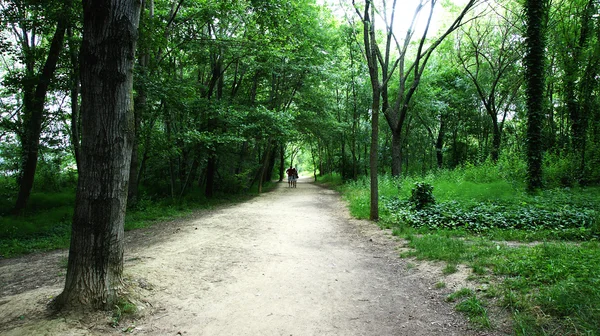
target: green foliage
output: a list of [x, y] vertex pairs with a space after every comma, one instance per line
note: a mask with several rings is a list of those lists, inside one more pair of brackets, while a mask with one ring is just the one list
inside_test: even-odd
[[[520, 174], [510, 175], [500, 171], [510, 163], [500, 160], [498, 165], [465, 166], [451, 171], [439, 171], [418, 180], [410, 177], [396, 180], [382, 175], [380, 192], [383, 217], [379, 224], [391, 228], [394, 235], [407, 237], [412, 251], [403, 252], [402, 256], [445, 261], [444, 274], [451, 274], [458, 264], [465, 264], [473, 270], [472, 280], [491, 279], [496, 284], [481, 297], [468, 290], [460, 291], [449, 296], [449, 301], [459, 301], [456, 309], [465, 312], [472, 322], [482, 328], [491, 328], [492, 324], [488, 315], [486, 300], [495, 299], [513, 314], [515, 333], [519, 335], [598, 335], [600, 316], [600, 244], [596, 241], [600, 236], [600, 213], [597, 206], [600, 202], [600, 188], [558, 188], [542, 191], [532, 195], [524, 192], [525, 185], [519, 178]], [[350, 208], [368, 218], [368, 180], [360, 179], [346, 184], [342, 189]], [[434, 186], [433, 194], [437, 202], [420, 210], [415, 209], [409, 200], [412, 187], [419, 180]], [[592, 241], [576, 243], [569, 242], [536, 244], [513, 247], [507, 244], [488, 240], [493, 239], [527, 241], [550, 239], [563, 240]]]
[[408, 225], [416, 228], [439, 229], [458, 229], [498, 236], [500, 230], [511, 232], [519, 230], [535, 233], [539, 238], [542, 231], [544, 237], [555, 239], [571, 239], [584, 240], [600, 236], [597, 205], [600, 201], [600, 188], [574, 189], [555, 189], [539, 192], [536, 196], [524, 193], [523, 184], [512, 184], [504, 181], [497, 168], [489, 163], [480, 166], [467, 166], [451, 171], [441, 171], [435, 175], [430, 175], [424, 180], [434, 187], [433, 194], [438, 202], [422, 209], [415, 208], [411, 199], [402, 199], [410, 183], [414, 183], [411, 177], [398, 182], [400, 191], [396, 193], [397, 197], [391, 193], [382, 193], [382, 206], [386, 209], [382, 213], [390, 215], [385, 219], [399, 226]]
[[138, 310], [136, 305], [130, 301], [124, 298], [120, 298], [114, 308], [113, 313], [111, 324], [113, 327], [117, 327], [122, 320], [128, 317], [132, 317]]
[[411, 196], [409, 199], [409, 201], [416, 210], [421, 210], [428, 206], [435, 204], [435, 200], [433, 196], [433, 186], [427, 183], [421, 182], [416, 182], [414, 187], [411, 191]]
[[574, 187], [577, 183], [577, 178], [578, 174], [576, 173], [577, 167], [575, 158], [573, 155], [561, 156], [554, 154], [546, 154], [544, 158], [544, 165], [543, 169], [544, 173], [544, 183], [547, 188], [568, 187]]
[[[422, 258], [447, 261], [449, 263], [465, 263], [474, 268], [485, 268], [500, 280], [499, 289], [495, 295], [499, 295], [503, 306], [513, 312], [517, 329], [528, 330], [523, 335], [540, 335], [551, 326], [558, 329], [564, 334], [570, 334], [578, 330], [583, 334], [600, 330], [600, 267], [600, 244], [596, 242], [584, 243], [577, 245], [570, 243], [548, 243], [531, 246], [511, 247], [501, 243], [488, 242], [477, 239], [463, 240], [436, 234], [421, 236], [409, 236], [411, 247], [415, 249], [412, 255]], [[465, 289], [450, 295], [447, 300], [454, 301], [460, 298], [470, 297], [456, 308], [462, 311], [483, 313], [474, 319], [482, 326], [489, 327], [489, 320], [483, 312], [485, 308], [479, 299], [475, 298], [470, 290]], [[546, 319], [537, 319], [542, 314]]]
[[474, 295], [466, 299], [456, 305], [456, 310], [465, 313], [468, 317], [470, 322], [482, 328], [487, 329], [492, 329], [491, 321], [488, 316], [487, 310], [485, 307], [485, 303], [480, 300]]
[[318, 177], [317, 183], [326, 185], [337, 188], [344, 184], [341, 175], [337, 173], [331, 173]]
[[348, 201], [350, 213], [355, 217], [361, 219], [368, 219], [370, 212], [370, 197], [367, 179], [366, 178], [362, 178], [356, 181], [351, 181], [344, 185], [343, 190], [344, 198]]

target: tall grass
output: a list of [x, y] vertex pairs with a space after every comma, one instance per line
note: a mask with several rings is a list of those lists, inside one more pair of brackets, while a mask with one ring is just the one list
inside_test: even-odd
[[[456, 271], [456, 264], [465, 264], [471, 268], [474, 280], [492, 284], [488, 291], [470, 292], [455, 307], [468, 315], [469, 319], [483, 328], [491, 328], [486, 301], [493, 297], [512, 314], [515, 335], [600, 335], [600, 245], [597, 241], [600, 236], [600, 188], [564, 187], [573, 183], [568, 179], [572, 171], [565, 162], [545, 162], [546, 166], [552, 166], [546, 178], [547, 185], [552, 187], [534, 194], [525, 193], [524, 166], [520, 160], [502, 160], [497, 164], [486, 163], [478, 166], [467, 165], [451, 171], [443, 170], [424, 176], [396, 178], [381, 175], [379, 185], [381, 225], [392, 228], [394, 235], [402, 235], [408, 239], [413, 250], [402, 255], [446, 262], [445, 273]], [[363, 178], [344, 185], [341, 190], [348, 201], [351, 213], [358, 218], [369, 218], [369, 179]], [[433, 193], [436, 203], [424, 210], [414, 209], [408, 200], [416, 182], [424, 182], [433, 186]], [[539, 240], [547, 243], [512, 247], [489, 239], [501, 239], [526, 241]], [[471, 227], [434, 225], [442, 220], [467, 223]], [[414, 229], [406, 218], [431, 224]], [[487, 223], [501, 224], [504, 219], [511, 225], [486, 227]], [[475, 222], [481, 222], [481, 231], [470, 231]], [[577, 239], [578, 243], [549, 241]], [[455, 227], [451, 231], [439, 227]]]

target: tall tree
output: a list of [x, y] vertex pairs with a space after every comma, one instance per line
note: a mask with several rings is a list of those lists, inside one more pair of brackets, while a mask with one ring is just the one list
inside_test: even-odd
[[82, 120], [82, 149], [79, 175], [66, 280], [64, 290], [56, 299], [57, 306], [65, 308], [110, 308], [114, 306], [122, 280], [124, 239], [123, 228], [127, 197], [127, 189], [134, 131], [134, 117], [132, 93], [133, 87], [133, 69], [140, 11], [140, 2], [127, 0], [83, 0], [84, 24], [81, 50]]
[[480, 19], [473, 23], [466, 29], [462, 30], [460, 37], [460, 46], [457, 56], [459, 62], [471, 80], [476, 89], [477, 94], [492, 124], [492, 139], [491, 158], [493, 162], [497, 162], [499, 157], [502, 134], [502, 129], [508, 113], [514, 105], [514, 100], [517, 98], [522, 81], [519, 75], [518, 61], [522, 56], [521, 42], [514, 38], [517, 33], [510, 19], [510, 12], [505, 9], [505, 13], [493, 16], [489, 15], [484, 19]]
[[26, 206], [33, 187], [38, 158], [46, 98], [47, 93], [55, 72], [63, 44], [65, 33], [69, 24], [69, 16], [71, 0], [63, 2], [57, 14], [56, 27], [51, 39], [46, 58], [39, 70], [36, 69], [36, 58], [41, 49], [37, 45], [37, 40], [44, 37], [37, 36], [38, 30], [44, 30], [29, 22], [38, 21], [28, 17], [35, 14], [27, 13], [30, 8], [26, 7], [23, 3], [15, 2], [6, 7], [2, 7], [7, 17], [13, 17], [15, 21], [12, 28], [21, 47], [25, 70], [25, 74], [23, 82], [23, 113], [21, 130], [18, 132], [21, 144], [21, 151], [20, 168], [18, 177], [19, 191], [14, 209], [14, 213], [20, 213]]
[[378, 50], [374, 18], [375, 14], [375, 8], [371, 1], [365, 0], [364, 12], [361, 12], [353, 1], [356, 11], [360, 18], [363, 25], [363, 34], [364, 52], [368, 67], [372, 91], [371, 118], [371, 134], [370, 157], [370, 220], [379, 220], [378, 201], [378, 154], [379, 148], [378, 144], [379, 138], [379, 115], [382, 89], [382, 84], [379, 79], [379, 72], [378, 57], [380, 53]]
[[524, 61], [525, 67], [527, 103], [527, 151], [528, 173], [528, 189], [532, 191], [542, 187], [542, 162], [543, 158], [542, 129], [542, 125], [544, 117], [543, 109], [544, 77], [545, 53], [544, 23], [547, 13], [547, 8], [548, 4], [547, 0], [526, 0], [525, 4], [526, 30], [526, 47], [527, 49]]

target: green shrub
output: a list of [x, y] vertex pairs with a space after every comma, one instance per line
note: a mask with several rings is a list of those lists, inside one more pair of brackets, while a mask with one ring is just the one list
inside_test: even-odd
[[544, 184], [549, 188], [566, 187], [572, 187], [578, 183], [577, 178], [579, 176], [576, 171], [577, 167], [575, 158], [571, 155], [563, 155], [547, 154], [544, 156], [543, 169]]
[[433, 194], [433, 186], [427, 183], [423, 182], [417, 182], [411, 192], [411, 196], [409, 201], [415, 209], [420, 210], [430, 205], [435, 204], [435, 200]]

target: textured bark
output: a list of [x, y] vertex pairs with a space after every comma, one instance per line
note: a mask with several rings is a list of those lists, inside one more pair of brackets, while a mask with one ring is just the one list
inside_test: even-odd
[[56, 299], [57, 306], [68, 309], [105, 309], [114, 307], [122, 280], [124, 236], [123, 224], [125, 215], [134, 123], [132, 93], [134, 56], [140, 8], [139, 2], [126, 0], [84, 0], [84, 30], [80, 56], [81, 62], [82, 106], [82, 153], [73, 223], [66, 281], [64, 290]]
[[543, 19], [545, 17], [546, 5], [546, 1], [532, 0], [527, 0], [525, 4], [525, 9], [527, 28], [526, 36], [527, 52], [525, 56], [525, 60], [527, 104], [527, 147], [528, 169], [528, 189], [532, 191], [542, 187], [542, 135], [543, 109], [544, 71], [544, 62], [545, 54], [544, 50]]
[[[41, 72], [37, 77], [37, 85], [33, 86], [29, 85], [25, 88], [24, 103], [24, 131], [21, 137], [22, 151], [21, 168], [19, 174], [19, 190], [14, 210], [14, 213], [20, 213], [26, 206], [33, 187], [38, 158], [40, 137], [44, 115], [44, 110], [47, 91], [54, 74], [60, 53], [63, 47], [64, 37], [68, 24], [68, 17], [66, 14], [69, 8], [69, 0], [64, 5], [65, 10], [58, 21], [56, 30], [53, 36], [47, 58]], [[29, 50], [28, 54], [33, 53]]]

